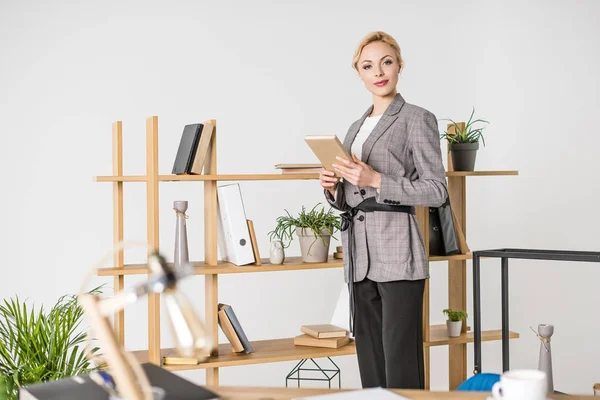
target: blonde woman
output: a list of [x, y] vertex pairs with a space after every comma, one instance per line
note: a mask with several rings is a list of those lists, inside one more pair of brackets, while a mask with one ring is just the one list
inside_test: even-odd
[[431, 112], [406, 102], [396, 89], [399, 74], [403, 67], [400, 47], [393, 37], [383, 32], [372, 32], [363, 39], [356, 50], [352, 65], [372, 97], [373, 102], [359, 119], [351, 125], [344, 140], [344, 146], [352, 156], [351, 160], [340, 159], [334, 167], [342, 176], [341, 180], [335, 177], [334, 171], [322, 170], [320, 180], [328, 202], [342, 213], [342, 234], [345, 280], [348, 285], [350, 301], [350, 328], [355, 337], [362, 387], [412, 388], [424, 389], [422, 318], [424, 284], [429, 275], [424, 243], [415, 216], [415, 206], [441, 207], [448, 196], [436, 117]]

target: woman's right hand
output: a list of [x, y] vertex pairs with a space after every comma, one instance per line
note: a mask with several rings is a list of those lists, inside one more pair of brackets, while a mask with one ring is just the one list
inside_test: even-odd
[[335, 176], [335, 172], [323, 168], [320, 173], [320, 183], [323, 188], [328, 190], [334, 196], [336, 187], [339, 181], [339, 178]]

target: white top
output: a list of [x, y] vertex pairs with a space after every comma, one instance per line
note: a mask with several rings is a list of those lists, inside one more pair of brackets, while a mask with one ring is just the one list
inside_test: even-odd
[[364, 121], [351, 146], [351, 151], [356, 154], [356, 156], [360, 161], [362, 154], [362, 148], [365, 141], [376, 125], [381, 117], [381, 115], [367, 118]]

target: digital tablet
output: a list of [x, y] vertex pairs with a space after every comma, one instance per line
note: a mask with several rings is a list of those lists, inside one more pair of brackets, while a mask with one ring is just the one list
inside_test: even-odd
[[348, 160], [352, 160], [351, 155], [346, 150], [336, 135], [306, 135], [305, 140], [319, 160], [321, 161], [322, 166], [326, 169], [334, 172], [338, 178], [341, 176], [338, 172], [333, 169], [332, 164], [338, 164], [341, 162], [336, 159], [336, 155], [342, 157]]

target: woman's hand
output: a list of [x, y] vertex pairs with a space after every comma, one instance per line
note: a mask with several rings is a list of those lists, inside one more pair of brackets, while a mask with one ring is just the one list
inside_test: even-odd
[[350, 161], [340, 157], [335, 158], [340, 161], [340, 164], [333, 164], [334, 169], [342, 175], [343, 179], [358, 187], [371, 186], [369, 187], [379, 188], [381, 183], [381, 175], [372, 168], [372, 167], [358, 159], [354, 153], [352, 153], [352, 161]]
[[336, 187], [339, 181], [339, 178], [335, 176], [335, 172], [323, 168], [320, 173], [320, 183], [323, 188], [326, 189], [334, 196]]

